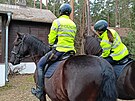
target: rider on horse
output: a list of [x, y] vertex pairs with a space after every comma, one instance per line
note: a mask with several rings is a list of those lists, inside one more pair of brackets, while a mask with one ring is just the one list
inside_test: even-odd
[[44, 88], [44, 70], [47, 63], [51, 61], [55, 61], [59, 58], [65, 53], [71, 51], [76, 52], [74, 44], [76, 33], [76, 24], [71, 20], [70, 20], [69, 16], [71, 13], [72, 9], [70, 5], [68, 4], [62, 4], [60, 7], [59, 11], [60, 15], [61, 16], [57, 19], [53, 21], [50, 32], [48, 36], [48, 40], [51, 47], [53, 47], [51, 51], [49, 51], [46, 55], [41, 58], [37, 64], [37, 77], [38, 79], [37, 84], [37, 88], [32, 88], [32, 94], [34, 94], [38, 99], [42, 99], [41, 98], [43, 94]]
[[109, 29], [108, 27], [108, 23], [104, 20], [100, 20], [96, 22], [94, 26], [94, 31], [95, 29], [94, 33], [95, 32], [101, 40], [100, 45], [102, 49], [102, 52], [101, 57], [102, 57], [108, 61], [109, 63], [113, 65], [118, 63], [121, 60], [127, 57], [128, 57], [129, 53], [127, 48], [122, 42], [120, 37], [116, 31], [112, 29]]

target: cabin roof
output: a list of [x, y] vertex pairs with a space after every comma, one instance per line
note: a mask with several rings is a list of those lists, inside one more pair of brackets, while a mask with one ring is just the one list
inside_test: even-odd
[[1, 4], [0, 5], [0, 11], [1, 13], [8, 12], [12, 12], [12, 19], [15, 20], [31, 21], [38, 22], [52, 23], [55, 18], [56, 20], [56, 17], [50, 10], [40, 9], [28, 7], [26, 7], [15, 5]]

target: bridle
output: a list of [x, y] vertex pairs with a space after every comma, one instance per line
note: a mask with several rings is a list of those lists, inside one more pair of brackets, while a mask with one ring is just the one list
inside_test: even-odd
[[30, 55], [26, 55], [26, 56], [20, 54], [20, 52], [20, 51], [22, 47], [22, 52], [21, 53], [24, 53], [24, 39], [26, 38], [25, 34], [22, 39], [18, 44], [19, 46], [18, 47], [18, 51], [17, 52], [14, 50], [11, 51], [11, 53], [15, 55], [15, 57], [19, 59], [19, 61], [24, 60], [22, 59], [31, 57], [32, 60], [36, 63], [37, 63], [37, 59], [38, 55], [35, 55], [31, 53]]
[[21, 41], [18, 43], [19, 47], [18, 51], [17, 52], [14, 50], [11, 51], [11, 53], [15, 55], [15, 57], [19, 58], [19, 60], [23, 60], [21, 59], [24, 58], [24, 56], [20, 54], [21, 46], [23, 48], [22, 52], [23, 50], [22, 54], [24, 51], [24, 40], [26, 36], [24, 35]]

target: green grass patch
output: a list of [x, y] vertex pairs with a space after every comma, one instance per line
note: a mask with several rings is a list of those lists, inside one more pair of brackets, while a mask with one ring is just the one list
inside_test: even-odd
[[31, 76], [27, 78], [26, 77], [26, 81], [30, 82], [34, 82], [34, 80], [33, 75]]
[[2, 87], [0, 87], [0, 92], [3, 91], [12, 89], [13, 86], [9, 83], [6, 83], [6, 85]]
[[21, 91], [25, 91], [25, 90], [29, 89], [29, 86], [25, 85], [22, 85], [18, 87], [18, 91], [20, 88]]

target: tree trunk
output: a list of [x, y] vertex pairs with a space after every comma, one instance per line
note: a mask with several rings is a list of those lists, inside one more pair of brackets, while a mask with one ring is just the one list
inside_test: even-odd
[[119, 23], [118, 10], [118, 0], [115, 0], [115, 6], [116, 4], [115, 9], [115, 27], [120, 27]]
[[48, 0], [46, 0], [46, 8], [48, 11]]
[[40, 0], [40, 9], [42, 9], [42, 0]]
[[70, 4], [72, 9], [72, 11], [70, 15], [70, 19], [73, 20], [74, 20], [74, 0], [70, 0]]

